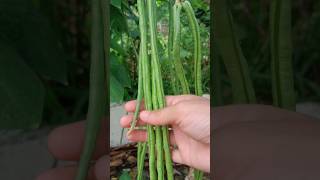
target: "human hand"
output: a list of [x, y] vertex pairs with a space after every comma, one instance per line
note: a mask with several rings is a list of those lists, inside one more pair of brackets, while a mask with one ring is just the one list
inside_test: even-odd
[[301, 114], [266, 105], [230, 105], [212, 109], [214, 116], [214, 127], [213, 131], [214, 145], [214, 171], [213, 175], [214, 179], [225, 180], [253, 180], [286, 179], [295, 180], [306, 179], [311, 180], [318, 179], [320, 175], [317, 165], [320, 160], [319, 152], [320, 148], [319, 140], [320, 138], [320, 121], [311, 117]]
[[[144, 110], [143, 103], [137, 124], [138, 125], [152, 124], [153, 125], [171, 125], [173, 130], [170, 134], [170, 145], [177, 145], [178, 149], [172, 151], [172, 158], [174, 162], [180, 163], [208, 172], [210, 171], [210, 103], [208, 99], [202, 97], [190, 95], [183, 95], [179, 96], [166, 96], [167, 107], [160, 110], [152, 111], [153, 112]], [[140, 130], [134, 130], [126, 136], [131, 141], [146, 141], [147, 137], [146, 131]], [[130, 114], [122, 117], [120, 121], [121, 126], [124, 127], [129, 128], [134, 114]], [[125, 104], [126, 111], [131, 112], [135, 112], [136, 101], [130, 101]]]
[[[83, 145], [84, 135], [85, 133], [84, 122], [79, 122], [67, 125], [57, 128], [51, 132], [48, 138], [48, 146], [49, 150], [53, 155], [57, 159], [69, 161], [79, 161], [80, 156]], [[93, 159], [96, 160], [94, 165], [90, 167], [88, 180], [105, 180], [107, 177], [106, 171], [107, 167], [107, 158], [106, 154], [107, 150], [106, 124], [104, 120], [101, 126], [101, 130], [98, 137]], [[75, 179], [76, 174], [77, 170], [76, 166], [68, 166], [66, 167], [60, 167], [48, 170], [39, 175], [36, 179], [39, 180], [71, 180]]]

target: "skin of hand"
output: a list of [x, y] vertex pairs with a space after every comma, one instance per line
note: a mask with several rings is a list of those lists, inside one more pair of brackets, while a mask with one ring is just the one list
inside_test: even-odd
[[[85, 125], [84, 121], [75, 123], [56, 128], [49, 134], [48, 139], [48, 148], [51, 153], [56, 159], [68, 161], [79, 161], [83, 145], [85, 130]], [[97, 141], [95, 151], [93, 157], [96, 163], [92, 165], [89, 171], [89, 175], [88, 180], [103, 180], [107, 179], [107, 162], [108, 164], [107, 155], [107, 135], [106, 130], [107, 124], [104, 120], [101, 125], [101, 129]], [[38, 176], [35, 180], [71, 180], [75, 178], [77, 171], [76, 166], [68, 166], [66, 167], [59, 167], [45, 171]]]
[[[158, 125], [170, 125], [172, 129], [170, 133], [170, 144], [179, 147], [172, 151], [172, 158], [174, 162], [184, 164], [206, 172], [210, 172], [210, 101], [207, 99], [202, 97], [190, 95], [182, 95], [178, 96], [166, 96], [166, 102], [167, 106], [161, 110], [149, 111], [144, 110], [144, 106], [142, 103], [137, 125], [143, 125], [147, 124]], [[138, 141], [146, 141], [147, 137], [146, 131], [142, 130], [134, 130], [127, 134], [127, 138], [131, 141], [137, 142]], [[129, 128], [133, 118], [133, 114], [122, 116], [120, 123], [122, 127]], [[125, 104], [125, 110], [128, 112], [135, 112], [136, 101], [130, 101]]]
[[320, 173], [318, 166], [320, 159], [320, 120], [302, 114], [264, 105], [231, 105], [213, 109], [214, 127], [213, 135], [214, 149], [214, 153], [213, 157], [214, 161], [213, 173], [214, 179], [225, 180], [268, 180], [272, 179], [291, 180], [299, 180], [303, 179], [314, 180], [319, 179]]

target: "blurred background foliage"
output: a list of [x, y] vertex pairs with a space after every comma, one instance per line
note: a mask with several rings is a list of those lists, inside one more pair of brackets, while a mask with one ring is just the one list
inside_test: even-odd
[[[236, 33], [239, 39], [242, 50], [249, 66], [249, 71], [256, 93], [258, 103], [272, 104], [272, 84], [270, 66], [271, 66], [270, 47], [269, 16], [270, 4], [269, 0], [252, 1], [246, 0], [231, 0], [229, 5], [232, 12], [235, 25]], [[295, 91], [297, 103], [308, 101], [320, 101], [320, 46], [316, 44], [320, 43], [320, 36], [318, 32], [320, 29], [320, 2], [312, 0], [294, 0], [292, 3], [292, 16], [293, 66]], [[227, 76], [219, 55], [214, 55], [218, 62], [212, 66], [221, 66], [221, 77], [223, 89], [223, 97], [217, 97], [221, 99], [220, 105], [232, 103], [232, 93], [230, 81]]]
[[[90, 11], [89, 0], [1, 0], [0, 6], [0, 128], [4, 129], [19, 128], [36, 128], [42, 125], [56, 125], [80, 120], [85, 118], [85, 114], [87, 109], [90, 47], [89, 41], [90, 27]], [[112, 103], [119, 103], [136, 97], [137, 89], [137, 74], [136, 67], [137, 57], [136, 53], [139, 43], [138, 19], [135, 0], [110, 0], [110, 30], [111, 34], [110, 51], [110, 93]], [[156, 1], [159, 6], [158, 15], [159, 44], [163, 69], [166, 70], [167, 59], [165, 49], [166, 44], [167, 6], [165, 1]], [[208, 57], [209, 49], [207, 40], [209, 36], [209, 7], [199, 0], [192, 0], [193, 5], [197, 8], [197, 16], [201, 17], [202, 25], [201, 32], [204, 37], [204, 62], [208, 64]], [[184, 47], [182, 55], [185, 59], [190, 59], [186, 65], [191, 62], [192, 54], [188, 53], [192, 50], [191, 37], [185, 35]], [[207, 76], [205, 88], [209, 86], [209, 74]], [[205, 68], [208, 73], [209, 68]]]
[[[137, 55], [140, 43], [137, 12], [136, 1], [120, 0], [112, 0], [111, 3], [110, 21], [111, 27], [111, 60], [111, 79], [110, 83], [111, 89], [110, 97], [112, 102], [120, 102], [136, 98], [137, 90]], [[157, 0], [158, 7], [157, 11], [158, 25], [158, 44], [160, 60], [162, 64], [163, 77], [165, 80], [164, 88], [167, 94], [173, 94], [171, 91], [169, 71], [169, 60], [167, 55], [168, 25], [168, 1]], [[203, 62], [205, 68], [203, 72], [204, 76], [204, 84], [205, 92], [209, 93], [209, 66], [205, 66], [209, 64], [209, 31], [210, 25], [209, 21], [210, 13], [208, 3], [201, 0], [192, 0], [191, 2], [196, 11], [196, 15], [199, 20], [201, 27], [201, 37], [203, 49]], [[193, 61], [192, 57], [193, 48], [192, 37], [190, 33], [190, 29], [187, 24], [187, 19], [185, 15], [182, 19], [182, 41], [181, 58], [183, 58], [184, 66], [186, 69], [187, 78], [192, 81]]]
[[[67, 123], [84, 119], [87, 108], [89, 67], [89, 46], [90, 16], [88, 0], [0, 0], [0, 128], [35, 128], [42, 125]], [[110, 13], [111, 37], [110, 48], [110, 90], [112, 102], [119, 102], [135, 98], [137, 91], [136, 52], [139, 44], [139, 33], [137, 29], [137, 14], [134, 0], [111, 0]], [[268, 19], [269, 0], [256, 1], [242, 0], [234, 0], [229, 2], [233, 14], [237, 32], [245, 56], [248, 61], [250, 73], [255, 87], [258, 102], [271, 103], [272, 97], [271, 87]], [[294, 0], [293, 5], [293, 60], [296, 96], [298, 101], [320, 101], [320, 47], [318, 43], [320, 39], [320, 2], [313, 0]], [[203, 72], [204, 89], [207, 94], [209, 90], [210, 69], [209, 64], [209, 43], [210, 13], [208, 6], [209, 1], [193, 0], [191, 2], [196, 11], [196, 15], [200, 22], [203, 48]], [[157, 0], [159, 20], [158, 28], [159, 32], [159, 47], [161, 51], [161, 60], [165, 78], [169, 78], [167, 70], [168, 60], [166, 55], [167, 19], [168, 18], [166, 1]], [[183, 26], [182, 32], [183, 48], [180, 55], [184, 58], [187, 75], [191, 75], [190, 71], [192, 54], [192, 39], [187, 26]], [[221, 77], [217, 77], [223, 82], [224, 89], [222, 98], [225, 104], [231, 101], [230, 83], [222, 64], [218, 62], [214, 66], [221, 66]], [[169, 84], [165, 84], [166, 93], [171, 94]], [[183, 17], [182, 23], [186, 22]]]

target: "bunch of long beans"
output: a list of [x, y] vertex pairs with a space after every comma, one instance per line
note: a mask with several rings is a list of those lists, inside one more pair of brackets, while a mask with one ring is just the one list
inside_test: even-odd
[[[141, 100], [144, 99], [145, 106], [146, 110], [155, 110], [165, 107], [165, 99], [159, 59], [157, 46], [156, 42], [157, 38], [156, 31], [156, 7], [155, 0], [137, 0], [139, 19], [139, 25], [141, 41], [140, 44], [138, 70], [139, 75], [138, 82], [138, 103], [131, 126], [130, 131], [135, 127], [140, 107]], [[201, 55], [199, 26], [195, 17], [191, 4], [187, 1], [181, 2], [177, 0], [174, 4], [169, 0], [169, 29], [168, 48], [169, 58], [172, 62], [171, 77], [171, 83], [174, 94], [190, 94], [190, 88], [184, 72], [184, 68], [180, 59], [180, 19], [181, 9], [185, 10], [193, 34], [194, 42], [194, 62], [195, 94], [200, 96], [202, 95], [201, 72]], [[138, 161], [138, 171], [137, 180], [142, 179], [142, 176], [146, 151], [146, 147], [148, 144], [149, 164], [149, 169], [150, 179], [156, 179], [160, 180], [164, 179], [173, 180], [173, 170], [170, 152], [168, 127], [164, 126], [160, 126], [154, 127], [147, 124], [148, 143], [138, 143], [138, 149], [137, 153]], [[195, 179], [202, 179], [202, 172], [195, 170]], [[151, 60], [149, 59], [148, 52], [148, 45], [150, 45]], [[178, 91], [181, 86], [182, 92]]]
[[[157, 45], [156, 22], [156, 5], [154, 0], [139, 0], [137, 1], [139, 17], [139, 25], [141, 41], [140, 44], [138, 70], [139, 75], [138, 82], [138, 103], [130, 131], [135, 127], [135, 126], [142, 98], [143, 98], [146, 110], [156, 110], [165, 107], [165, 101], [162, 78], [160, 65]], [[160, 180], [166, 179], [173, 180], [173, 170], [170, 150], [169, 141], [169, 136], [168, 127], [164, 126], [159, 126], [155, 127], [147, 124], [148, 143], [138, 143], [138, 152], [137, 150], [138, 163], [137, 161], [138, 169], [137, 179], [142, 179], [145, 155], [146, 153], [146, 147], [148, 144], [149, 166], [149, 172], [151, 180], [157, 179]], [[151, 50], [151, 59], [148, 55], [148, 47], [149, 43]], [[149, 37], [148, 34], [148, 29], [149, 31]]]

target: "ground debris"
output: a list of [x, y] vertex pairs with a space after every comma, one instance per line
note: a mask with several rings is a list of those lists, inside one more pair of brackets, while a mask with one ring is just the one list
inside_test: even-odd
[[[135, 143], [131, 143], [123, 145], [122, 145], [111, 148], [110, 157], [110, 165], [111, 179], [114, 180], [120, 179], [119, 178], [123, 172], [124, 171], [130, 171], [130, 175], [134, 180], [138, 172], [137, 171], [136, 164], [137, 160], [136, 158], [137, 152], [137, 144]], [[180, 164], [174, 163], [174, 168], [175, 180], [193, 180], [193, 170], [187, 166]], [[148, 169], [148, 159], [146, 156], [145, 163], [145, 169]], [[203, 177], [204, 180], [209, 179], [209, 175], [205, 173], [204, 179]], [[146, 172], [146, 178], [148, 178], [148, 174]]]

